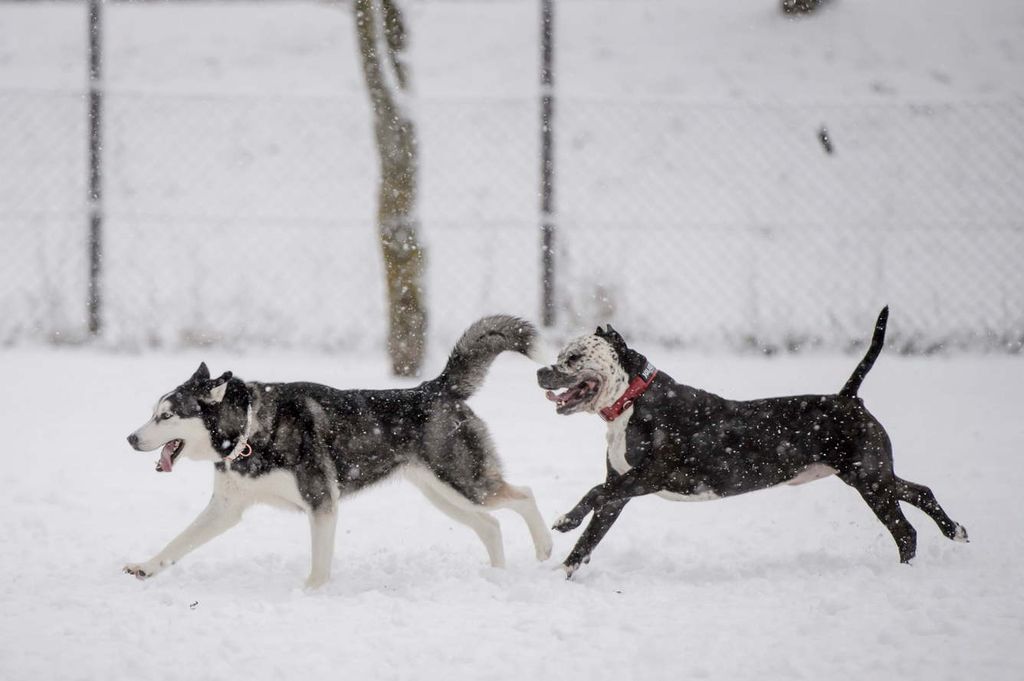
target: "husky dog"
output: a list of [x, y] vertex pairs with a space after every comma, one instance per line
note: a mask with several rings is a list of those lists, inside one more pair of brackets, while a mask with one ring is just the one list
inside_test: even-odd
[[879, 315], [869, 350], [839, 394], [794, 396], [744, 401], [729, 400], [676, 382], [628, 345], [611, 326], [568, 343], [555, 364], [538, 370], [538, 382], [561, 415], [585, 411], [599, 413], [608, 424], [606, 482], [591, 489], [572, 510], [557, 520], [554, 529], [565, 532], [575, 529], [592, 510], [593, 518], [563, 565], [569, 578], [585, 562], [632, 497], [653, 494], [679, 501], [711, 500], [784, 484], [798, 485], [835, 474], [859, 493], [895, 539], [902, 562], [909, 562], [916, 552], [916, 532], [900, 510], [898, 501], [908, 502], [926, 512], [950, 540], [967, 541], [966, 529], [949, 518], [927, 487], [898, 478], [894, 473], [891, 443], [886, 432], [856, 393], [882, 348], [888, 313], [885, 307]]
[[530, 355], [537, 335], [530, 323], [510, 316], [493, 316], [479, 320], [463, 333], [440, 376], [411, 389], [371, 390], [340, 390], [312, 383], [247, 383], [228, 372], [212, 379], [205, 363], [184, 383], [158, 400], [152, 418], [127, 438], [136, 451], [162, 450], [155, 470], [170, 473], [180, 457], [214, 462], [214, 490], [209, 504], [185, 530], [146, 563], [126, 565], [124, 571], [141, 579], [153, 576], [234, 525], [248, 506], [260, 501], [303, 511], [309, 516], [312, 544], [311, 570], [305, 586], [313, 589], [329, 580], [334, 543], [338, 499], [401, 472], [442, 512], [471, 528], [483, 542], [492, 566], [502, 567], [505, 561], [500, 526], [490, 511], [508, 507], [526, 520], [539, 561], [549, 558], [552, 540], [529, 488], [514, 486], [503, 480], [500, 463], [484, 422], [464, 402], [479, 388], [492, 361], [504, 350]]

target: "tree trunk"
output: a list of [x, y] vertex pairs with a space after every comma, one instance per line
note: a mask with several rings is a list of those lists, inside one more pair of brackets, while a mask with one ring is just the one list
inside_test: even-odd
[[400, 104], [409, 87], [407, 67], [400, 59], [406, 44], [406, 35], [400, 11], [392, 0], [355, 0], [354, 7], [358, 40], [363, 69], [374, 117], [374, 129], [381, 167], [378, 203], [378, 229], [386, 273], [389, 314], [388, 350], [394, 374], [400, 376], [416, 376], [420, 372], [425, 346], [426, 316], [423, 293], [424, 252], [417, 239], [418, 221], [416, 217], [417, 149], [414, 123]]

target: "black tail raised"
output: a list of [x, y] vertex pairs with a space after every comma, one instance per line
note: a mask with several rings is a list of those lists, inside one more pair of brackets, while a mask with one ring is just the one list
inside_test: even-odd
[[873, 335], [869, 349], [844, 386], [838, 394], [848, 397], [855, 397], [865, 376], [869, 372], [883, 347], [888, 316], [888, 306], [884, 306], [877, 319]]
[[436, 380], [438, 386], [449, 395], [458, 399], [467, 399], [480, 387], [492, 362], [503, 351], [515, 351], [530, 357], [535, 345], [538, 332], [530, 322], [509, 315], [496, 315], [483, 318], [471, 325], [457, 342], [442, 373]]

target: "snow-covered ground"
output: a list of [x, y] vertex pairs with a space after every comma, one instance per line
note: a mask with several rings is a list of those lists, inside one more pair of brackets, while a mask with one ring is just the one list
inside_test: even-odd
[[[396, 385], [380, 355], [230, 354], [113, 355], [89, 350], [0, 352], [5, 454], [0, 460], [0, 678], [13, 681], [36, 679], [516, 679], [923, 680], [1013, 681], [1024, 675], [1024, 585], [1017, 562], [1024, 553], [1021, 395], [1024, 361], [998, 357], [907, 359], [884, 353], [861, 390], [868, 404], [890, 430], [899, 474], [931, 486], [948, 512], [970, 530], [971, 544], [952, 544], [920, 511], [906, 509], [919, 532], [919, 554], [913, 566], [899, 565], [894, 543], [856, 494], [834, 478], [705, 504], [680, 504], [650, 497], [634, 501], [583, 570], [569, 583], [553, 569], [578, 535], [556, 536], [555, 557], [538, 566], [519, 517], [501, 513], [509, 568], [490, 569], [478, 539], [433, 510], [407, 482], [385, 483], [343, 503], [332, 582], [316, 594], [301, 591], [310, 553], [305, 518], [276, 509], [252, 509], [237, 527], [152, 580], [140, 582], [119, 572], [124, 563], [146, 558], [177, 533], [206, 503], [212, 482], [210, 465], [185, 461], [170, 476], [153, 472], [154, 455], [133, 453], [123, 438], [149, 416], [154, 399], [188, 376], [202, 358], [217, 372], [230, 369], [244, 378], [272, 380], [312, 379], [343, 387]], [[534, 364], [518, 356], [500, 357], [472, 406], [488, 421], [512, 482], [532, 485], [547, 519], [566, 510], [603, 475], [603, 424], [595, 416], [557, 417], [534, 382]], [[834, 390], [844, 382], [856, 359], [829, 355], [765, 359], [671, 353], [650, 349], [651, 359], [676, 378], [734, 398]]]
[[[120, 355], [93, 348], [0, 349], [0, 409], [7, 448], [0, 464], [0, 679], [591, 679], [1014, 681], [1024, 676], [1024, 581], [1020, 576], [1024, 361], [1000, 356], [909, 358], [883, 354], [861, 392], [893, 437], [899, 474], [928, 485], [973, 542], [949, 543], [924, 514], [906, 509], [919, 534], [918, 559], [900, 566], [892, 539], [856, 495], [835, 478], [702, 505], [636, 499], [573, 582], [553, 569], [579, 535], [557, 536], [553, 560], [538, 566], [520, 519], [501, 513], [509, 567], [492, 570], [476, 537], [437, 513], [406, 482], [387, 483], [343, 503], [332, 582], [315, 594], [300, 590], [310, 556], [304, 517], [254, 508], [239, 526], [147, 583], [120, 574], [123, 564], [151, 556], [207, 503], [210, 466], [183, 461], [170, 476], [153, 472], [154, 455], [134, 453], [123, 438], [148, 417], [154, 400], [206, 360], [212, 369], [260, 380], [314, 380], [342, 387], [396, 386], [379, 351], [326, 355], [231, 351]], [[839, 339], [863, 338], [880, 304], [894, 302], [893, 337], [927, 342], [935, 328], [955, 337], [996, 331], [987, 321], [1022, 318], [1019, 113], [1024, 89], [1024, 5], [1018, 0], [834, 0], [814, 19], [785, 19], [771, 0], [558, 0], [559, 211], [566, 238], [585, 236], [563, 251], [564, 333], [581, 330], [576, 320], [611, 316], [625, 334], [677, 342], [700, 336], [710, 348], [742, 333], [783, 338], [790, 325]], [[316, 347], [378, 347], [384, 328], [382, 280], [372, 230], [374, 162], [348, 4], [310, 2], [107, 4], [108, 92], [107, 339], [166, 346], [249, 337]], [[431, 368], [440, 368], [447, 343], [479, 312], [537, 313], [536, 190], [537, 2], [499, 0], [409, 3], [423, 148], [424, 238], [430, 250]], [[81, 328], [84, 296], [84, 3], [0, 3], [0, 341], [36, 339]], [[546, 518], [554, 519], [604, 476], [603, 424], [595, 417], [558, 418], [534, 382], [534, 366], [520, 357], [503, 357], [472, 404], [490, 425], [511, 481], [532, 486]], [[835, 391], [857, 359], [820, 354], [769, 359], [671, 352], [642, 347], [671, 376], [730, 397]], [[826, 120], [838, 153], [824, 155], [813, 133]]]

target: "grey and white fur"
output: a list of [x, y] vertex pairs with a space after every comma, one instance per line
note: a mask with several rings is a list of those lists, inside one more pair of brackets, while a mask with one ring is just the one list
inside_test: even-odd
[[184, 531], [148, 561], [126, 565], [124, 571], [139, 578], [150, 578], [239, 522], [245, 509], [255, 503], [267, 503], [303, 511], [309, 516], [312, 550], [311, 569], [305, 586], [315, 589], [330, 579], [338, 501], [345, 496], [397, 474], [405, 475], [442, 513], [474, 530], [485, 546], [492, 566], [502, 567], [505, 561], [500, 524], [490, 512], [505, 507], [519, 514], [528, 526], [539, 561], [547, 559], [553, 545], [530, 488], [508, 484], [485, 424], [465, 402], [480, 387], [494, 358], [506, 350], [532, 356], [537, 334], [532, 324], [514, 317], [499, 315], [478, 320], [458, 340], [441, 375], [410, 389], [341, 390], [313, 383], [247, 383], [228, 372], [212, 379], [205, 363], [185, 382], [159, 399], [151, 419], [128, 437], [129, 444], [138, 451], [162, 450], [156, 471], [170, 472], [180, 457], [214, 462], [214, 492], [208, 505]]

